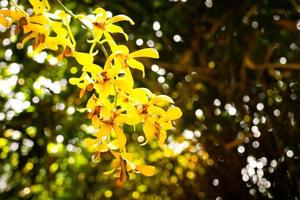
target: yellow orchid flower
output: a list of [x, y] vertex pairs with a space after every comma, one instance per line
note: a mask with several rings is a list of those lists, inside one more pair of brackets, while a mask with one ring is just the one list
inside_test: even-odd
[[120, 63], [121, 67], [124, 69], [130, 67], [134, 69], [137, 69], [143, 72], [143, 77], [145, 76], [144, 67], [144, 65], [140, 62], [135, 59], [138, 58], [142, 57], [153, 58], [159, 58], [159, 55], [156, 49], [152, 48], [147, 48], [135, 51], [136, 52], [129, 53], [129, 49], [126, 46], [122, 45], [117, 45], [119, 46], [111, 47], [113, 52], [107, 60], [108, 64], [110, 62], [108, 61], [114, 60], [115, 63]]
[[129, 178], [129, 173], [131, 172], [144, 174], [146, 176], [152, 176], [156, 173], [156, 169], [154, 166], [146, 165], [138, 165], [134, 164], [133, 159], [134, 158], [132, 154], [124, 152], [120, 153], [112, 151], [111, 152], [115, 158], [112, 162], [112, 165], [113, 169], [107, 172], [104, 172], [104, 174], [109, 175], [113, 173], [115, 173], [114, 175], [117, 179], [116, 183], [118, 186], [122, 186]]
[[97, 162], [98, 161], [99, 161], [101, 153], [109, 151], [108, 146], [104, 140], [102, 140], [99, 138], [91, 139], [93, 138], [86, 138], [84, 141], [85, 145], [87, 146], [89, 151], [94, 153], [92, 157], [93, 161]]
[[[135, 119], [140, 119], [137, 121], [141, 122], [145, 120], [148, 116], [153, 115], [164, 115], [164, 110], [159, 106], [164, 106], [168, 104], [174, 104], [174, 101], [169, 97], [165, 95], [156, 95], [152, 94], [152, 92], [145, 88], [134, 88], [130, 93], [126, 93], [122, 96], [123, 98], [120, 103], [122, 106], [127, 108], [128, 110], [127, 112], [131, 114], [132, 115], [139, 115], [139, 117], [135, 117]], [[123, 104], [121, 103], [124, 102]]]
[[115, 68], [109, 70], [107, 69], [103, 69], [100, 67], [96, 65], [92, 65], [88, 66], [85, 66], [82, 71], [86, 71], [92, 73], [92, 77], [94, 81], [94, 87], [97, 93], [100, 94], [100, 98], [105, 99], [110, 95], [116, 94], [115, 93], [115, 88], [114, 88], [117, 76], [118, 76], [119, 70]]
[[123, 114], [124, 110], [120, 109], [121, 110], [115, 110], [114, 105], [108, 101], [103, 105], [103, 106], [100, 113], [100, 118], [97, 114], [92, 117], [92, 123], [95, 129], [98, 130], [94, 135], [98, 138], [103, 138], [108, 136], [109, 134], [114, 133], [118, 142], [118, 147], [122, 152], [125, 148], [125, 144], [126, 146], [127, 139], [121, 127], [122, 126], [124, 122], [124, 118], [127, 116]]
[[144, 123], [143, 130], [145, 134], [147, 141], [151, 141], [155, 136], [158, 140], [159, 145], [162, 146], [164, 143], [167, 137], [167, 130], [169, 130], [173, 128], [171, 121], [180, 118], [182, 114], [180, 109], [177, 107], [171, 107], [168, 111], [164, 113], [161, 110], [160, 114], [156, 115], [150, 115], [150, 117], [147, 117]]
[[96, 43], [100, 41], [104, 34], [105, 40], [102, 42], [115, 43], [113, 39], [110, 35], [110, 33], [119, 33], [123, 34], [127, 42], [128, 36], [121, 27], [114, 24], [114, 23], [124, 21], [129, 21], [131, 25], [135, 25], [132, 19], [125, 15], [118, 15], [108, 19], [106, 12], [103, 8], [98, 8], [92, 13], [95, 15], [84, 16], [86, 15], [77, 15], [76, 18], [80, 20], [86, 26], [93, 31], [94, 36], [93, 41], [92, 47], [91, 47], [90, 51], [93, 51], [94, 47], [95, 47]]
[[147, 141], [151, 141], [155, 137], [159, 139], [159, 144], [162, 145], [166, 138], [166, 132], [173, 127], [171, 121], [180, 118], [182, 114], [181, 110], [177, 107], [172, 107], [167, 111], [166, 111], [160, 107], [170, 103], [174, 103], [172, 99], [165, 95], [156, 95], [152, 94], [149, 90], [142, 88], [138, 88], [132, 90], [130, 94], [124, 98], [128, 98], [129, 104], [126, 100], [123, 106], [127, 108], [127, 113], [128, 117], [125, 123], [132, 125], [142, 122], [144, 123], [143, 128]]
[[102, 153], [107, 152], [110, 150], [115, 150], [119, 149], [118, 145], [118, 141], [116, 140], [115, 140], [108, 142], [107, 139], [95, 138], [86, 138], [85, 140], [84, 138], [84, 143], [87, 147], [90, 152], [94, 153], [92, 157], [93, 160], [95, 161], [99, 161], [101, 154]]
[[132, 19], [127, 16], [123, 15], [118, 15], [113, 17], [109, 19], [107, 17], [106, 11], [102, 8], [98, 8], [94, 11], [95, 16], [96, 17], [92, 20], [91, 21], [93, 25], [93, 30], [96, 36], [96, 40], [99, 41], [102, 37], [103, 34], [108, 35], [110, 34], [108, 33], [119, 33], [123, 34], [126, 39], [127, 40], [128, 40], [128, 36], [120, 26], [114, 25], [114, 23], [122, 21], [126, 21], [130, 22], [131, 25], [134, 25], [134, 23]]

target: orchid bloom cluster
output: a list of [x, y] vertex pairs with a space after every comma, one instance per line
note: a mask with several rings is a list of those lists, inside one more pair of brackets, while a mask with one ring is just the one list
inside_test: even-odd
[[[154, 58], [160, 58], [157, 50], [153, 48], [146, 48], [131, 53], [126, 45], [118, 45], [113, 39], [112, 34], [117, 33], [123, 34], [126, 40], [128, 40], [128, 36], [121, 27], [114, 24], [118, 22], [126, 21], [133, 25], [134, 23], [130, 18], [124, 15], [119, 15], [108, 18], [105, 10], [101, 8], [97, 8], [92, 15], [75, 15], [69, 10], [59, 1], [57, 1], [63, 9], [50, 14], [50, 6], [47, 0], [28, 0], [33, 7], [33, 13], [27, 13], [19, 6], [13, 2], [10, 10], [0, 10], [0, 24], [8, 29], [14, 24], [16, 33], [24, 33], [24, 38], [21, 44], [31, 43], [34, 51], [38, 53], [43, 50], [51, 50], [60, 54], [56, 57], [60, 60], [67, 57], [74, 57], [82, 67], [82, 73], [80, 77], [72, 78], [68, 81], [73, 85], [77, 85], [81, 90], [79, 96], [81, 98], [86, 95], [90, 97], [85, 108], [79, 110], [86, 113], [96, 131], [91, 138], [86, 138], [84, 142], [90, 151], [93, 152], [92, 160], [99, 161], [102, 152], [110, 152], [114, 159], [112, 162], [113, 169], [105, 174], [110, 174], [114, 173], [120, 182], [125, 182], [128, 178], [128, 173], [131, 172], [141, 173], [147, 176], [151, 176], [155, 174], [155, 167], [147, 165], [135, 165], [133, 155], [126, 151], [126, 147], [127, 139], [123, 128], [124, 124], [134, 126], [141, 125], [146, 139], [146, 143], [155, 139], [158, 140], [159, 145], [163, 145], [167, 137], [167, 131], [173, 128], [172, 121], [181, 117], [181, 110], [177, 107], [173, 106], [174, 102], [171, 98], [165, 95], [156, 95], [146, 88], [134, 88], [134, 80], [131, 72], [132, 68], [141, 71], [143, 77], [145, 76], [144, 69], [144, 65], [137, 59], [141, 57]], [[88, 31], [92, 33], [93, 39], [88, 41], [91, 45], [89, 53], [76, 51], [76, 41], [71, 31], [70, 24], [72, 17], [76, 19]], [[94, 62], [94, 58], [97, 54], [97, 46], [101, 49], [106, 57], [106, 61], [103, 68]], [[107, 43], [110, 49], [108, 52], [104, 47], [103, 43]]]

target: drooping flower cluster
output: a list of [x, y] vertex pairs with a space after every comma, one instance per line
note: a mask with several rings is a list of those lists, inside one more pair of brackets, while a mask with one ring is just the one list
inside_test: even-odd
[[[142, 125], [146, 140], [146, 142], [157, 139], [159, 144], [163, 145], [167, 137], [167, 131], [173, 128], [172, 121], [181, 117], [181, 110], [177, 107], [171, 105], [175, 103], [171, 98], [165, 95], [156, 95], [146, 88], [134, 88], [134, 81], [131, 71], [133, 69], [140, 70], [144, 78], [144, 65], [137, 59], [141, 57], [154, 58], [160, 58], [157, 50], [153, 48], [148, 48], [132, 52], [126, 46], [116, 44], [111, 34], [118, 33], [122, 33], [127, 41], [128, 36], [120, 26], [115, 25], [116, 22], [127, 21], [133, 25], [134, 23], [130, 18], [124, 15], [119, 15], [108, 18], [104, 9], [98, 7], [93, 13], [93, 15], [75, 15], [57, 0], [64, 10], [58, 10], [54, 13], [49, 12], [50, 6], [47, 0], [29, 0], [33, 8], [33, 14], [28, 14], [14, 2], [10, 10], [0, 10], [0, 25], [9, 28], [12, 24], [16, 24], [16, 33], [22, 32], [25, 36], [21, 45], [31, 42], [34, 51], [39, 52], [45, 49], [52, 50], [56, 52], [60, 50], [58, 58], [62, 59], [66, 57], [74, 57], [82, 67], [82, 73], [80, 77], [69, 79], [70, 84], [77, 85], [80, 89], [80, 98], [86, 95], [90, 96], [85, 108], [79, 110], [87, 113], [88, 118], [90, 119], [95, 130], [92, 138], [88, 138], [84, 141], [90, 151], [94, 153], [93, 160], [99, 160], [102, 152], [110, 152], [115, 158], [112, 163], [113, 169], [106, 174], [114, 173], [120, 182], [125, 182], [128, 178], [128, 172], [139, 172], [145, 175], [150, 176], [155, 173], [155, 168], [147, 165], [135, 165], [133, 155], [126, 151], [127, 138], [123, 128], [125, 124], [132, 126]], [[72, 17], [79, 21], [93, 36], [89, 53], [81, 52], [76, 51], [76, 43], [70, 27], [70, 22]], [[94, 62], [95, 50], [99, 46], [106, 56], [106, 61], [103, 67]], [[107, 43], [110, 49], [108, 51], [104, 48], [103, 43]]]

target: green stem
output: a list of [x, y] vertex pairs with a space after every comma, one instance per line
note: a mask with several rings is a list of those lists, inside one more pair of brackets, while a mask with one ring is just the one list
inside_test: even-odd
[[66, 25], [67, 29], [69, 33], [71, 40], [74, 46], [75, 48], [76, 46], [76, 41], [73, 34], [71, 30], [70, 24], [68, 22], [68, 18], [66, 14], [65, 20], [64, 18]]
[[103, 44], [102, 43], [98, 43], [106, 58], [110, 57], [109, 56], [108, 53], [105, 48]]

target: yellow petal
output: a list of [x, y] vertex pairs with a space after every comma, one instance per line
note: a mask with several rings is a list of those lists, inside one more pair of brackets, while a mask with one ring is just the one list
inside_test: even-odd
[[[118, 160], [120, 157], [120, 153], [119, 153], [115, 151], [110, 151], [112, 155], [116, 158], [114, 161], [118, 161]], [[113, 166], [115, 169], [114, 165]]]
[[162, 131], [164, 130], [160, 131], [158, 140], [158, 144], [161, 146], [164, 144], [167, 137], [167, 135], [166, 131]]
[[[48, 18], [47, 18], [43, 15], [33, 15], [35, 16], [31, 16], [29, 19], [30, 22], [40, 24], [48, 24], [49, 22]], [[60, 23], [61, 25], [61, 22], [57, 22], [55, 23]], [[56, 31], [54, 28], [53, 31]], [[53, 21], [52, 23], [54, 23]], [[52, 24], [51, 25], [52, 27]]]
[[114, 78], [115, 77], [120, 73], [121, 69], [121, 65], [117, 64], [114, 65], [110, 67], [112, 68], [109, 70], [108, 71], [108, 75], [110, 78]]
[[173, 128], [172, 122], [170, 121], [164, 121], [166, 122], [162, 122], [160, 123], [162, 131], [163, 130], [169, 130]]
[[129, 163], [130, 163], [134, 158], [133, 154], [124, 152], [121, 153], [121, 158], [125, 160]]
[[98, 129], [100, 124], [100, 122], [98, 116], [94, 115], [92, 118], [92, 124], [95, 129]]
[[112, 50], [115, 52], [120, 52], [120, 54], [125, 55], [125, 56], [129, 54], [129, 50], [127, 46], [123, 45], [119, 45], [114, 49]]
[[96, 140], [91, 138], [86, 138], [85, 140], [84, 138], [84, 142], [87, 147], [89, 152], [94, 152], [98, 151], [98, 146]]
[[90, 147], [95, 144], [95, 139], [90, 138], [86, 138], [85, 140], [84, 138], [84, 142], [87, 147]]
[[106, 11], [102, 8], [97, 8], [94, 12], [94, 14], [98, 15], [96, 17], [97, 22], [99, 19], [101, 23], [102, 22], [106, 20], [107, 18]]
[[37, 35], [40, 34], [40, 35], [44, 35], [48, 36], [50, 32], [50, 30], [45, 27], [47, 26], [37, 24], [29, 23], [25, 25], [24, 24], [23, 29], [24, 33], [29, 33], [31, 32]]
[[80, 79], [78, 78], [73, 78], [75, 77], [69, 79], [69, 83], [73, 85], [77, 85], [80, 81]]
[[58, 46], [60, 45], [59, 41], [60, 42], [56, 37], [46, 37], [46, 39], [45, 43], [47, 48], [51, 50], [56, 51], [58, 50]]
[[105, 175], [110, 175], [115, 172], [115, 169], [110, 170], [102, 173]]
[[145, 76], [144, 67], [144, 65], [140, 62], [134, 59], [130, 58], [128, 60], [127, 58], [127, 63], [131, 68], [140, 70], [140, 72], [141, 70], [143, 74], [143, 78]]
[[0, 10], [0, 15], [4, 15], [3, 16], [11, 18], [15, 21], [19, 21], [21, 18], [26, 17], [28, 16], [25, 13], [17, 11], [9, 10]]
[[[64, 38], [64, 39], [68, 38], [68, 31], [62, 27], [64, 25], [60, 22], [52, 22], [51, 25], [52, 30], [58, 35], [58, 38]], [[48, 23], [47, 21], [45, 24]]]
[[97, 106], [97, 98], [95, 94], [93, 94], [89, 99], [86, 105], [86, 108], [92, 110]]
[[101, 111], [101, 118], [105, 119], [110, 118], [112, 110], [113, 109], [112, 106], [106, 103], [103, 105], [103, 109]]
[[50, 6], [47, 0], [29, 0], [29, 1], [33, 7], [35, 13], [38, 14], [43, 14], [46, 10], [50, 10]]
[[94, 59], [92, 54], [85, 53], [81, 52], [75, 52], [77, 51], [73, 52], [73, 55], [79, 64], [84, 66], [86, 65], [88, 66], [93, 64]]
[[128, 38], [128, 36], [121, 27], [116, 25], [110, 24], [106, 26], [105, 29], [107, 31], [111, 33], [119, 33], [123, 34], [127, 42]]
[[156, 168], [154, 166], [146, 165], [138, 165], [140, 166], [136, 166], [136, 170], [143, 174], [143, 175], [148, 176], [153, 176], [156, 172]]
[[8, 28], [10, 25], [9, 21], [4, 17], [0, 15], [0, 25], [5, 26], [3, 27]]
[[159, 58], [159, 54], [157, 50], [153, 48], [147, 48], [143, 49], [130, 53], [130, 57], [134, 58], [137, 57], [144, 57], [155, 58]]
[[153, 94], [149, 89], [145, 88], [137, 88], [138, 90], [142, 90], [146, 93], [148, 97], [152, 97], [153, 95]]
[[91, 81], [91, 80], [87, 73], [85, 72], [83, 72], [81, 76], [78, 78], [70, 78], [69, 80], [70, 84], [75, 85], [76, 85], [80, 88], [85, 90], [85, 88]]
[[[117, 178], [119, 179], [121, 175], [121, 171], [117, 171], [114, 175], [114, 176], [112, 177]], [[120, 165], [119, 168], [121, 167]]]
[[77, 108], [77, 111], [81, 112], [79, 113], [83, 113], [88, 109], [84, 108]]
[[145, 121], [143, 128], [144, 133], [147, 140], [147, 141], [151, 141], [154, 138], [156, 129], [155, 128], [154, 124], [150, 122], [148, 121], [149, 120]]
[[33, 38], [37, 37], [36, 36], [36, 34], [32, 33], [28, 35], [23, 39], [21, 44], [22, 44], [23, 47], [27, 42]]
[[96, 85], [100, 87], [96, 88], [96, 90], [100, 95], [100, 97], [98, 97], [102, 100], [105, 100], [109, 95], [113, 95], [115, 94], [113, 86], [111, 81], [107, 81], [105, 82], [102, 84], [100, 84]]
[[140, 104], [144, 104], [148, 103], [148, 99], [147, 95], [145, 91], [139, 88], [137, 88], [133, 90], [132, 91], [130, 95], [130, 96], [134, 102], [136, 102]]
[[173, 120], [178, 119], [182, 116], [182, 112], [180, 108], [176, 107], [171, 107], [167, 112], [167, 117], [169, 120]]
[[114, 80], [114, 86], [115, 84], [116, 88], [120, 88], [122, 91], [126, 92], [130, 92], [132, 89], [133, 85], [131, 83], [127, 83], [129, 82], [125, 80], [120, 80], [116, 79], [118, 80]]
[[150, 103], [155, 104], [161, 105], [161, 104], [163, 105], [169, 103], [174, 104], [174, 102], [172, 98], [166, 95], [159, 95], [157, 96], [153, 96], [151, 99]]
[[95, 64], [90, 64], [92, 65], [85, 65], [82, 69], [82, 71], [90, 72], [92, 74], [97, 74], [103, 72], [103, 70], [100, 66]]
[[125, 72], [125, 76], [123, 77], [124, 79], [127, 83], [130, 88], [133, 88], [134, 84], [134, 81], [130, 70], [128, 67], [122, 70]]
[[114, 51], [114, 50], [117, 46], [116, 42], [114, 40], [106, 30], [104, 33], [104, 37], [105, 36], [107, 42], [109, 45], [112, 51], [113, 53]]
[[104, 123], [100, 121], [100, 130], [97, 132], [95, 134], [96, 137], [102, 139], [103, 137], [108, 135], [109, 134], [110, 134], [112, 126], [111, 128], [111, 126]]
[[133, 125], [132, 126], [137, 124], [141, 122], [140, 117], [139, 119], [139, 115], [136, 114], [135, 116], [133, 113], [134, 112], [129, 113], [131, 114], [121, 115], [116, 118], [115, 119], [116, 123], [119, 123], [117, 122], [121, 123], [121, 122], [129, 125]]
[[119, 144], [119, 146], [121, 150], [125, 149], [125, 144], [126, 146], [127, 139], [124, 133], [123, 132], [123, 131], [120, 127], [116, 126], [114, 126], [114, 130], [116, 134], [117, 139]]
[[107, 23], [111, 24], [114, 23], [122, 21], [129, 21], [131, 25], [134, 25], [135, 24], [133, 20], [129, 17], [125, 15], [117, 15], [107, 20]]
[[92, 157], [91, 158], [93, 162], [100, 162], [100, 160], [101, 152], [97, 151], [92, 155]]
[[101, 145], [100, 143], [99, 150], [101, 152], [107, 152], [108, 151], [108, 147], [106, 143], [102, 143]]
[[119, 148], [119, 143], [117, 139], [114, 140], [109, 143], [108, 142], [108, 147], [112, 150], [120, 149]]
[[104, 70], [109, 70], [112, 66], [112, 62], [115, 57], [116, 57], [117, 53], [115, 52], [114, 52], [106, 59], [104, 67]]
[[147, 110], [148, 110], [148, 112], [155, 115], [164, 116], [166, 115], [166, 111], [165, 113], [164, 109], [161, 108], [156, 106], [150, 105], [152, 106], [149, 106]]

